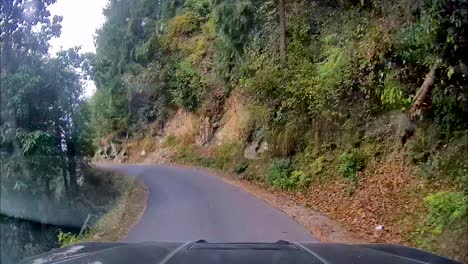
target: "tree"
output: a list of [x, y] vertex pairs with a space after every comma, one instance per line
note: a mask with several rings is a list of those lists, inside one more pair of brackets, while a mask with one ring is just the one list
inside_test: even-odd
[[241, 55], [244, 47], [248, 42], [249, 38], [249, 34], [252, 30], [254, 26], [254, 20], [255, 12], [253, 2], [249, 0], [214, 0], [214, 20], [216, 32], [217, 32], [227, 46], [227, 47], [232, 49], [237, 55]]
[[[425, 35], [416, 34], [417, 38], [424, 38], [430, 40], [426, 44], [429, 55], [426, 59], [426, 64], [430, 63], [429, 72], [426, 76], [422, 85], [415, 95], [409, 115], [412, 120], [419, 118], [427, 107], [424, 106], [431, 104], [431, 95], [437, 83], [436, 78], [437, 71], [441, 71], [445, 72], [449, 80], [454, 73], [465, 76], [468, 72], [466, 69], [468, 64], [468, 58], [465, 53], [468, 48], [467, 36], [468, 20], [467, 16], [468, 10], [468, 1], [458, 0], [428, 0], [422, 7], [420, 20], [413, 28], [422, 30], [418, 31]], [[457, 98], [452, 98], [449, 100], [458, 101], [464, 97], [460, 94]]]
[[286, 29], [287, 27], [286, 22], [285, 1], [286, 0], [277, 0], [278, 2], [277, 4], [279, 20], [279, 50], [281, 63], [284, 65], [286, 64], [287, 49], [286, 36]]
[[31, 0], [29, 1], [2, 1], [0, 10], [2, 30], [1, 37], [1, 94], [0, 147], [2, 186], [28, 192], [45, 193], [50, 199], [55, 188], [59, 188], [58, 179], [62, 178], [64, 190], [68, 190], [78, 184], [77, 172], [87, 166], [84, 157], [86, 145], [81, 135], [82, 121], [80, 110], [83, 103], [81, 98], [83, 87], [78, 68], [87, 69], [89, 55], [81, 55], [78, 48], [62, 51], [53, 59], [48, 56], [49, 40], [60, 34], [60, 17], [51, 17], [48, 8], [55, 0]]
[[[18, 59], [20, 55], [24, 55], [29, 53], [42, 54], [47, 54], [49, 45], [48, 42], [51, 38], [59, 36], [61, 32], [61, 25], [62, 17], [58, 16], [51, 17], [48, 7], [56, 2], [56, 0], [28, 0], [20, 1], [6, 0], [1, 2], [0, 7], [0, 12], [2, 16], [0, 18], [1, 32], [0, 36], [1, 46], [1, 68], [2, 72], [8, 72], [22, 64]], [[36, 26], [40, 26], [40, 31], [33, 30]]]

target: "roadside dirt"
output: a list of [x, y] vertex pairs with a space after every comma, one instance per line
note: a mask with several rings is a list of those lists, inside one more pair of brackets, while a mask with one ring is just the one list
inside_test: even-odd
[[129, 189], [127, 194], [118, 203], [115, 208], [101, 218], [96, 227], [92, 231], [90, 237], [80, 242], [118, 242], [125, 239], [130, 230], [137, 224], [145, 212], [147, 203], [148, 193], [147, 189], [141, 181], [137, 179], [132, 179], [132, 185]]

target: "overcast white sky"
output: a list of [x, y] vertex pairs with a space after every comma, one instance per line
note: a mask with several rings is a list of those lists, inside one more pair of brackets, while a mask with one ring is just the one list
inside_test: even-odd
[[[81, 46], [81, 52], [95, 52], [94, 39], [95, 32], [103, 23], [105, 19], [102, 13], [103, 8], [107, 5], [108, 0], [58, 0], [56, 4], [52, 5], [50, 9], [52, 15], [58, 15], [63, 16], [62, 27], [62, 34], [60, 38], [52, 39], [50, 43], [52, 47], [50, 51], [52, 54], [61, 49], [61, 48], [66, 49], [76, 46]], [[95, 91], [94, 83], [87, 83], [86, 88], [85, 96], [89, 96]]]

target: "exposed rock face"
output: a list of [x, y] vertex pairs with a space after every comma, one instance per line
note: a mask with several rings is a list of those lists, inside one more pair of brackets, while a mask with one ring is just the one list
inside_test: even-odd
[[107, 144], [101, 145], [98, 149], [95, 154], [95, 158], [99, 159], [108, 160], [112, 160], [116, 158], [119, 154], [122, 149], [122, 145], [116, 142], [108, 142]]
[[265, 134], [264, 129], [260, 129], [256, 131], [255, 131], [252, 136], [253, 139], [248, 144], [244, 150], [244, 156], [246, 159], [253, 160], [260, 159], [261, 154], [262, 154], [269, 150], [269, 144], [264, 140]]
[[[159, 163], [170, 162], [174, 155], [174, 151], [164, 147], [164, 145], [169, 136], [177, 138], [177, 144], [185, 144], [183, 145], [195, 144], [199, 146], [220, 145], [230, 142], [244, 142], [251, 130], [250, 117], [250, 112], [246, 104], [247, 100], [238, 90], [234, 90], [226, 101], [223, 107], [224, 111], [216, 111], [216, 116], [209, 116], [214, 111], [203, 112], [204, 114], [190, 112], [183, 109], [179, 109], [173, 112], [170, 116], [164, 123], [160, 122], [150, 124], [140, 130], [144, 132], [146, 137], [150, 137], [155, 143], [154, 147], [148, 148], [137, 139], [131, 139], [127, 143], [128, 135], [113, 133], [101, 140], [100, 145], [94, 156], [94, 160], [112, 160], [117, 163], [133, 162], [137, 160], [154, 163]], [[244, 152], [244, 156], [249, 159], [258, 159], [262, 153], [268, 150], [269, 146], [265, 141], [262, 132], [256, 131], [257, 135], [253, 135]]]
[[118, 154], [115, 159], [115, 162], [118, 163], [124, 163], [128, 161], [129, 157], [128, 151], [126, 147], [123, 147], [121, 151]]
[[380, 117], [376, 118], [373, 122], [369, 122], [366, 126], [363, 134], [364, 138], [380, 141], [384, 139], [392, 138], [404, 145], [406, 141], [414, 132], [415, 127], [411, 120], [403, 113], [399, 111], [395, 111]]
[[269, 149], [269, 144], [264, 141], [258, 142], [260, 141], [254, 141], [247, 145], [245, 149], [244, 150], [244, 156], [246, 159], [253, 160], [260, 159], [261, 154], [265, 152]]
[[199, 131], [197, 136], [195, 140], [195, 143], [200, 146], [206, 145], [213, 137], [213, 126], [208, 116], [205, 117], [200, 119]]
[[213, 144], [220, 145], [226, 142], [241, 141], [246, 137], [246, 133], [248, 133], [249, 117], [250, 114], [245, 104], [246, 100], [239, 92], [233, 91], [232, 95], [227, 99], [225, 108], [226, 110], [219, 122], [213, 125], [215, 129], [213, 137], [210, 143]]

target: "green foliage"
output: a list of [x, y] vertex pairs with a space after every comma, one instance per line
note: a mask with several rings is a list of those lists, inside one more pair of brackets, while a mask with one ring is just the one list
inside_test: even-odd
[[60, 247], [65, 247], [70, 246], [79, 242], [80, 240], [80, 238], [75, 234], [70, 233], [72, 232], [68, 232], [66, 233], [60, 230], [57, 236], [58, 242]]
[[295, 155], [295, 163], [298, 169], [302, 170], [310, 179], [310, 181], [319, 182], [326, 179], [328, 175], [333, 175], [334, 173], [333, 171], [335, 166], [331, 164], [324, 155], [325, 153], [313, 144], [313, 143], [309, 143], [309, 145], [300, 152]]
[[177, 66], [175, 73], [175, 81], [171, 90], [172, 100], [176, 105], [181, 106], [190, 111], [194, 111], [197, 110], [206, 91], [206, 83], [198, 73], [189, 62], [183, 61]]
[[163, 144], [164, 147], [172, 148], [176, 146], [177, 144], [177, 140], [175, 136], [171, 134], [172, 135], [168, 135], [165, 140]]
[[272, 185], [281, 189], [287, 190], [293, 187], [293, 183], [291, 182], [289, 178], [290, 170], [290, 161], [287, 159], [276, 159], [271, 162], [267, 172], [267, 177], [270, 182]]
[[223, 168], [230, 163], [241, 158], [243, 154], [243, 147], [242, 143], [237, 141], [233, 141], [233, 142], [222, 144], [218, 149], [217, 161], [217, 165], [219, 168]]
[[427, 29], [427, 21], [419, 21], [414, 25], [408, 28], [404, 28], [398, 32], [397, 36], [396, 49], [396, 55], [400, 57], [403, 61], [403, 63], [414, 64], [431, 64], [429, 60], [433, 59], [431, 48], [431, 43], [432, 43], [430, 34]]
[[280, 97], [282, 93], [281, 88], [282, 74], [280, 68], [271, 55], [265, 52], [257, 53], [255, 50], [249, 51], [246, 55], [247, 62], [242, 67], [242, 76], [240, 80], [241, 87], [254, 94], [259, 98], [265, 98], [272, 99]]
[[[83, 156], [88, 154], [89, 148], [86, 132], [87, 116], [81, 111], [83, 104], [82, 95], [83, 89], [81, 79], [87, 77], [85, 73], [81, 73], [77, 70], [87, 71], [93, 57], [88, 54], [80, 54], [78, 48], [62, 50], [52, 57], [48, 54], [49, 40], [60, 35], [60, 17], [52, 17], [47, 9], [55, 1], [34, 1], [35, 8], [31, 10], [30, 3], [19, 2], [14, 4], [3, 2], [0, 10], [2, 27], [1, 61], [0, 128], [0, 172], [3, 190], [48, 197], [59, 196], [75, 191], [79, 176], [84, 179], [83, 170], [89, 165]], [[29, 13], [27, 17], [22, 14]]]
[[184, 14], [178, 15], [169, 21], [168, 26], [168, 31], [165, 37], [166, 46], [169, 48], [178, 45], [177, 41], [181, 41], [181, 38], [190, 36], [194, 32], [199, 29], [200, 25], [200, 17], [195, 14], [196, 13], [190, 12], [185, 12]]
[[440, 192], [427, 196], [425, 200], [428, 209], [427, 224], [431, 226], [431, 232], [435, 235], [440, 235], [444, 230], [448, 226], [456, 221], [464, 218], [468, 213], [468, 197], [464, 193], [460, 192]]
[[227, 50], [232, 50], [238, 53], [241, 53], [243, 48], [247, 41], [249, 36], [249, 32], [252, 30], [254, 19], [254, 15], [255, 13], [253, 3], [249, 0], [236, 1], [228, 0], [213, 0], [214, 8], [214, 16], [215, 28], [225, 44], [233, 48]]
[[305, 172], [301, 171], [293, 170], [289, 177], [291, 182], [293, 183], [292, 186], [293, 189], [298, 188], [304, 188], [309, 186], [311, 180], [310, 178]]
[[395, 77], [397, 77], [394, 72], [390, 72], [392, 73], [387, 74], [385, 78], [383, 90], [380, 96], [383, 105], [389, 109], [400, 109], [404, 110], [410, 105], [412, 101], [412, 97], [406, 97], [404, 93], [404, 89], [400, 81]]
[[416, 230], [412, 235], [412, 240], [417, 246], [427, 250], [436, 251], [441, 251], [437, 244], [447, 242], [447, 238], [450, 237], [459, 241], [464, 237], [467, 226], [468, 202], [468, 197], [462, 192], [438, 192], [428, 196], [424, 199], [427, 209], [427, 214], [417, 226]]
[[322, 173], [324, 170], [325, 166], [325, 162], [326, 162], [324, 157], [323, 156], [319, 156], [311, 163], [309, 168], [311, 173], [314, 175], [318, 175]]
[[357, 181], [357, 173], [363, 169], [364, 169], [365, 165], [365, 156], [358, 150], [354, 150], [350, 151], [344, 152], [340, 155], [339, 160], [339, 168], [341, 173], [343, 177], [350, 179], [354, 181]]
[[188, 8], [187, 9], [192, 11], [198, 15], [198, 16], [203, 17], [207, 16], [211, 11], [211, 0], [186, 0], [184, 4], [184, 8]]
[[310, 179], [307, 174], [302, 171], [298, 170], [291, 171], [290, 161], [286, 159], [274, 159], [270, 164], [269, 168], [267, 172], [267, 177], [271, 184], [276, 187], [282, 190], [292, 191], [298, 188], [303, 188], [307, 187], [310, 183]]
[[407, 149], [407, 154], [409, 159], [418, 166], [417, 174], [425, 178], [431, 180], [437, 179], [448, 180], [457, 186], [461, 189], [468, 187], [468, 162], [465, 158], [468, 154], [466, 135], [465, 133], [447, 140], [443, 138], [436, 126], [431, 126], [425, 129], [418, 129], [416, 134], [413, 139], [408, 142]]
[[196, 164], [199, 159], [199, 157], [196, 152], [195, 147], [192, 145], [184, 145], [179, 149], [177, 153], [176, 160], [182, 163], [195, 164]]

